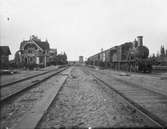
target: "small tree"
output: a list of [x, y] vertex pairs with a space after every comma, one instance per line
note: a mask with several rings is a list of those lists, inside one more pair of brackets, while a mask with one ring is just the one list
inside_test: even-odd
[[165, 50], [164, 46], [161, 46], [160, 52], [160, 56], [165, 56]]

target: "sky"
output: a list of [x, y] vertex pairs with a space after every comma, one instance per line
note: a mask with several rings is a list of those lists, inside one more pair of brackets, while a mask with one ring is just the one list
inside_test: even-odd
[[144, 43], [150, 50], [150, 54], [158, 52], [162, 44], [167, 50], [167, 0], [0, 0], [0, 45], [5, 45], [9, 46], [12, 54], [9, 59], [13, 59], [15, 53], [19, 48], [21, 41], [30, 39], [29, 38], [32, 34], [36, 35], [43, 40], [48, 39], [51, 48], [57, 48], [59, 54], [60, 53], [65, 51], [68, 57], [68, 60], [78, 60], [79, 56], [83, 56], [86, 58], [98, 52], [103, 48], [104, 50], [123, 43], [129, 41], [133, 41], [137, 36], [142, 35]]

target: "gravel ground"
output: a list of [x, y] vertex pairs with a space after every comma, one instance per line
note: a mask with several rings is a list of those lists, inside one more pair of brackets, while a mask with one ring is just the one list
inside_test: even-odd
[[152, 76], [152, 74], [148, 75], [150, 74], [143, 74], [131, 73], [119, 71], [115, 71], [110, 69], [109, 71], [109, 69], [101, 70], [97, 67], [95, 69], [99, 72], [108, 76], [115, 77], [125, 81], [126, 82], [134, 84], [142, 87], [147, 88], [150, 90], [152, 90], [156, 92], [158, 92], [162, 94], [167, 95], [167, 85], [166, 87], [167, 79], [167, 73], [161, 73], [160, 75]]
[[20, 120], [21, 120], [23, 116], [26, 112], [31, 110], [35, 104], [43, 98], [49, 89], [54, 87], [55, 86], [54, 83], [55, 82], [59, 81], [59, 76], [55, 76], [45, 82], [41, 83], [40, 86], [37, 86], [31, 89], [25, 93], [19, 96], [7, 104], [3, 105], [1, 108], [1, 116], [0, 114], [1, 128], [9, 127], [8, 128], [12, 127], [17, 124], [18, 124]]
[[128, 74], [123, 72], [119, 72], [110, 70], [100, 70], [102, 71], [106, 74], [111, 75], [109, 76], [114, 76], [122, 80], [124, 80], [133, 84], [136, 84], [142, 87], [147, 88], [156, 92], [163, 93], [161, 94], [167, 95], [167, 85], [166, 87], [167, 81], [167, 74], [165, 74], [165, 73], [158, 77], [153, 77], [148, 75], [144, 75], [143, 73], [143, 75], [139, 74], [129, 73]]
[[[160, 91], [153, 89], [153, 87], [149, 82], [148, 84], [148, 80], [143, 80], [147, 83], [145, 83], [145, 88], [143, 84], [143, 89], [142, 86], [143, 82], [139, 79], [141, 78], [133, 78], [136, 79], [136, 84], [132, 78], [126, 80], [121, 72], [121, 76], [112, 74], [105, 73], [107, 72], [95, 71], [97, 72], [91, 72], [93, 73], [98, 77], [105, 81], [106, 83], [110, 85], [117, 90], [122, 93], [128, 98], [137, 103], [141, 106], [143, 107], [153, 114], [157, 116], [164, 121], [166, 121], [167, 119], [166, 113], [167, 111], [166, 98], [163, 94], [159, 94], [159, 92], [165, 94], [165, 90], [160, 92]], [[118, 76], [116, 78], [123, 80], [125, 79], [125, 82], [123, 81], [117, 81], [114, 76]], [[161, 86], [160, 84], [156, 87], [160, 88]], [[128, 75], [127, 79], [129, 77]], [[153, 80], [152, 80], [152, 81], [156, 82]], [[128, 82], [128, 83], [124, 83], [126, 82]], [[152, 91], [156, 90], [155, 91], [155, 92]], [[135, 85], [132, 84], [134, 83]], [[140, 80], [137, 80], [138, 79]], [[151, 87], [148, 87], [149, 86]]]
[[19, 79], [20, 79], [30, 76], [35, 75], [41, 73], [45, 72], [43, 71], [53, 70], [51, 69], [55, 69], [59, 66], [51, 66], [44, 68], [37, 70], [39, 71], [25, 70], [15, 70], [19, 72], [18, 73], [10, 75], [0, 75], [0, 84], [4, 84], [15, 81]]
[[72, 127], [142, 127], [147, 125], [143, 120], [143, 119], [137, 117], [135, 111], [128, 105], [121, 101], [120, 97], [108, 88], [103, 86], [103, 85], [98, 82], [91, 76], [86, 74], [77, 67], [75, 67], [71, 73], [71, 74], [65, 85], [59, 93], [59, 94], [50, 107], [46, 115], [45, 116], [41, 121], [37, 128], [45, 128], [43, 129], [49, 128]]

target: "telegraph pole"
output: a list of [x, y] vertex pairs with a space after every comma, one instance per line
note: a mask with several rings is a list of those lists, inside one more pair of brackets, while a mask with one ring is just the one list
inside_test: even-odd
[[46, 67], [46, 57], [47, 55], [45, 50], [44, 59], [44, 67]]

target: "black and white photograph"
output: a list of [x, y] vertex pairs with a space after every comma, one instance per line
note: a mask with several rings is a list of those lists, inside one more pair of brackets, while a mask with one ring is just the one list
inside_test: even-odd
[[130, 129], [142, 128], [163, 129], [167, 128], [167, 0], [0, 0], [0, 129], [121, 129]]

